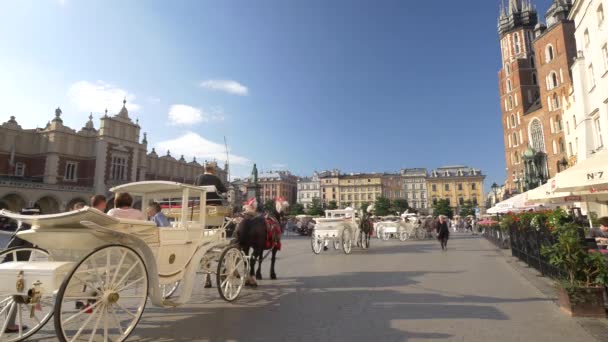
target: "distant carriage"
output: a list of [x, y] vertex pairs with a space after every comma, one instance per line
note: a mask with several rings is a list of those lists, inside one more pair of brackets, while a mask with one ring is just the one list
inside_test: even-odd
[[[206, 193], [216, 190], [212, 187], [198, 187], [172, 182], [150, 181], [127, 184], [114, 188], [112, 192], [128, 192], [142, 197], [142, 204], [151, 199], [181, 197], [183, 203], [188, 203], [191, 197], [196, 197], [202, 208], [195, 216], [186, 205], [181, 208], [180, 220], [175, 222], [172, 227], [159, 228], [151, 222], [115, 218], [89, 207], [67, 213], [36, 216], [25, 216], [2, 210], [0, 215], [31, 224], [31, 230], [19, 232], [17, 236], [37, 246], [29, 248], [18, 247], [0, 252], [0, 327], [0, 341], [21, 341], [33, 335], [54, 316], [55, 331], [60, 341], [86, 340], [91, 341], [121, 341], [126, 339], [136, 327], [148, 300], [155, 306], [172, 307], [184, 304], [189, 300], [196, 285], [195, 275], [199, 272], [215, 274], [220, 296], [228, 302], [237, 299], [245, 282], [248, 269], [247, 259], [238, 247], [230, 244], [222, 227], [215, 228], [207, 226]], [[174, 300], [167, 297], [174, 290], [178, 283], [181, 290]], [[6, 332], [10, 322], [20, 328], [12, 332]]]
[[345, 209], [341, 210], [325, 210], [326, 217], [316, 219], [316, 224], [314, 230], [311, 235], [311, 245], [314, 253], [318, 254], [322, 251], [324, 246], [330, 242], [336, 250], [342, 249], [345, 254], [350, 254], [352, 250], [352, 246], [358, 241], [362, 243], [361, 247], [366, 248], [369, 246], [369, 239], [358, 239], [362, 236], [356, 216], [356, 211], [352, 209]]

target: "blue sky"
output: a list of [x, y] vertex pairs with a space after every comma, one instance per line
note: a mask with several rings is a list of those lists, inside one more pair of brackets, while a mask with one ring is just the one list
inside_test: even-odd
[[[368, 1], [345, 0], [269, 1], [143, 1], [11, 0], [0, 2], [0, 122], [14, 115], [23, 127], [43, 126], [53, 117], [54, 109], [61, 105], [65, 124], [79, 130], [91, 110], [97, 120], [106, 106], [115, 114], [126, 95], [131, 116], [139, 119], [151, 146], [190, 158], [223, 160], [223, 136], [229, 140], [234, 176], [246, 176], [255, 161], [260, 169], [286, 168], [298, 175], [308, 175], [314, 170], [337, 168], [347, 172], [393, 172], [405, 167], [435, 167], [460, 163], [483, 169], [488, 182], [503, 182], [505, 167], [496, 74], [501, 64], [496, 25], [499, 1]], [[550, 0], [535, 1], [540, 13], [544, 13]]]

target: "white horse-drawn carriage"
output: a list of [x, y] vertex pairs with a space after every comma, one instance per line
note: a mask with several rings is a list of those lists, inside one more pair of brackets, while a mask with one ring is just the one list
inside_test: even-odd
[[327, 244], [331, 241], [336, 250], [341, 248], [345, 254], [350, 254], [352, 249], [352, 245], [358, 232], [358, 227], [355, 215], [355, 210], [351, 209], [345, 209], [341, 210], [325, 210], [326, 217], [316, 219], [316, 224], [314, 230], [311, 235], [311, 241], [312, 249], [315, 254], [319, 254]]
[[[171, 227], [159, 228], [152, 222], [121, 219], [115, 218], [89, 207], [67, 213], [36, 216], [23, 216], [2, 210], [0, 214], [31, 225], [32, 229], [18, 233], [18, 237], [31, 243], [37, 247], [8, 249], [0, 253], [0, 341], [19, 341], [34, 335], [54, 315], [55, 332], [60, 341], [121, 341], [127, 338], [135, 328], [149, 298], [153, 305], [160, 307], [172, 307], [187, 303], [191, 296], [198, 272], [215, 273], [220, 296], [229, 302], [237, 299], [244, 284], [248, 270], [248, 261], [238, 247], [230, 244], [223, 229], [208, 229], [206, 222], [206, 192], [215, 191], [214, 187], [197, 187], [173, 182], [150, 181], [127, 184], [113, 188], [112, 192], [127, 192], [140, 197], [143, 204], [153, 199], [182, 197], [182, 203], [189, 203], [190, 198], [195, 197], [200, 201], [201, 209], [196, 217], [188, 212], [188, 206], [182, 206], [181, 220]], [[167, 288], [173, 289], [179, 281], [180, 289], [174, 299], [167, 298]]]
[[387, 217], [382, 217], [380, 221], [374, 224], [374, 229], [379, 239], [386, 241], [392, 237], [397, 238], [401, 241], [404, 241], [410, 239], [425, 239], [426, 233], [419, 223], [417, 217], [413, 216], [412, 217], [386, 216]]

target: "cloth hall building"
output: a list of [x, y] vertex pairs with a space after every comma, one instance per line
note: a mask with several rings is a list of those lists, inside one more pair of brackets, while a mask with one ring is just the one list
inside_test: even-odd
[[[146, 132], [141, 136], [141, 128], [138, 122], [133, 122], [126, 107], [126, 101], [123, 101], [123, 106], [119, 113], [110, 116], [107, 112], [101, 117], [99, 128], [95, 127], [92, 115], [82, 128], [77, 131], [63, 124], [61, 109], [57, 108], [53, 119], [43, 128], [23, 129], [14, 116], [0, 125], [0, 209], [8, 209], [15, 212], [25, 207], [38, 207], [44, 215], [72, 209], [74, 203], [81, 202], [88, 203], [88, 199], [95, 194], [105, 194], [111, 200], [110, 188], [123, 183], [146, 180], [170, 180], [192, 184], [198, 174], [203, 173], [203, 166], [194, 159], [188, 163], [183, 156], [176, 160], [168, 150], [165, 155], [159, 156], [154, 149], [148, 152]], [[226, 170], [218, 169], [218, 176], [226, 182]]]

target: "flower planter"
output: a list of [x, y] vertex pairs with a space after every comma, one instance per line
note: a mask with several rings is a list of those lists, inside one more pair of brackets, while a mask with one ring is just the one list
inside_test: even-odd
[[578, 288], [574, 296], [570, 296], [564, 288], [558, 286], [558, 302], [561, 310], [573, 317], [587, 317], [602, 318], [606, 317], [606, 310], [604, 306], [604, 288], [600, 287]]

